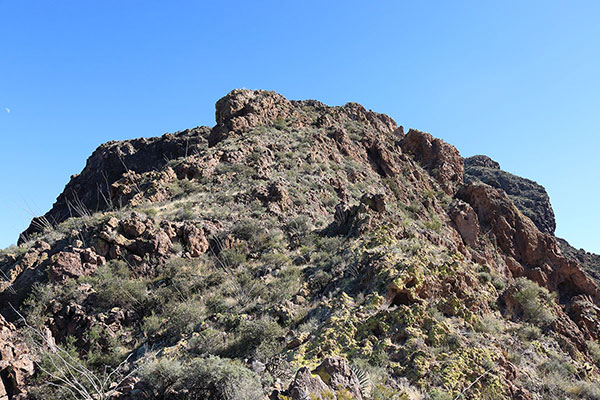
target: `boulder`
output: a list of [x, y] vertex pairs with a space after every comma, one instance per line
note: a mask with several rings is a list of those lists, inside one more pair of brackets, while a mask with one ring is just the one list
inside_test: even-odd
[[209, 243], [205, 235], [203, 230], [191, 224], [188, 224], [183, 227], [183, 235], [187, 248], [190, 253], [191, 257], [198, 257], [206, 252], [209, 248]]
[[313, 372], [317, 374], [334, 392], [346, 390], [351, 396], [353, 399], [362, 400], [361, 386], [359, 380], [345, 359], [340, 357], [329, 357], [324, 360]]
[[[304, 367], [299, 369], [293, 381], [288, 389], [288, 394], [291, 400], [303, 400], [307, 399], [322, 400], [329, 399], [332, 393], [330, 388], [325, 384], [319, 376], [313, 376], [308, 368]], [[324, 396], [329, 395], [328, 398]]]
[[479, 233], [479, 221], [476, 213], [468, 203], [458, 199], [453, 199], [450, 205], [448, 213], [449, 213], [450, 217], [464, 241], [469, 246], [475, 246]]

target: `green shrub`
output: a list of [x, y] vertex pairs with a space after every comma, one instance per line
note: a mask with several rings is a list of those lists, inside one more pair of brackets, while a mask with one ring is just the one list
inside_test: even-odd
[[546, 288], [542, 288], [534, 282], [526, 278], [522, 277], [516, 280], [514, 289], [515, 289], [514, 297], [521, 309], [524, 319], [529, 322], [539, 326], [546, 326], [553, 322], [555, 317], [549, 307], [554, 298]]
[[139, 279], [131, 277], [131, 273], [126, 263], [113, 260], [103, 266], [99, 267], [95, 274], [90, 277], [83, 278], [83, 281], [91, 284], [96, 291], [96, 298], [98, 306], [108, 309], [115, 307], [119, 307], [127, 309], [135, 309], [142, 312], [149, 294], [145, 282]]
[[236, 245], [236, 246], [223, 250], [217, 255], [219, 266], [229, 269], [234, 269], [245, 263], [247, 259], [247, 254], [242, 245]]
[[281, 346], [279, 339], [284, 335], [283, 329], [271, 318], [266, 316], [256, 320], [242, 320], [235, 331], [235, 340], [226, 351], [227, 355], [235, 356], [239, 357], [244, 356], [250, 356], [259, 359], [265, 360], [277, 352]]
[[588, 351], [592, 359], [596, 364], [600, 366], [600, 346], [597, 342], [593, 341], [587, 341], [587, 345]]
[[165, 328], [167, 337], [177, 339], [182, 335], [189, 334], [194, 331], [196, 327], [200, 325], [206, 316], [205, 308], [202, 302], [197, 300], [195, 301], [186, 301], [173, 303], [168, 306], [165, 312], [167, 319]]
[[502, 332], [504, 329], [504, 325], [502, 321], [492, 315], [487, 315], [477, 321], [474, 327], [476, 331], [486, 333], [494, 334]]
[[138, 373], [140, 379], [149, 387], [152, 392], [153, 398], [161, 398], [167, 390], [183, 378], [183, 364], [178, 360], [170, 358], [161, 358], [159, 359], [153, 359], [143, 364]]
[[527, 324], [526, 324], [519, 329], [517, 333], [522, 340], [530, 341], [538, 339], [541, 335], [541, 331], [539, 327], [533, 325]]
[[184, 367], [183, 375], [175, 386], [177, 388], [185, 388], [188, 392], [187, 399], [224, 400], [262, 400], [264, 396], [259, 378], [256, 374], [243, 366], [240, 362], [227, 359], [223, 359], [215, 356], [210, 356], [206, 358], [200, 358], [194, 359]]

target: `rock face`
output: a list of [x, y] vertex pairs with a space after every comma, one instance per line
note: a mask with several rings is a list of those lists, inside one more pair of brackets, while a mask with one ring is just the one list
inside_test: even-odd
[[520, 211], [530, 218], [541, 231], [553, 234], [556, 228], [555, 216], [547, 193], [544, 187], [531, 180], [517, 176], [501, 170], [498, 163], [486, 156], [478, 155], [464, 159], [465, 170], [464, 175], [464, 179], [466, 183], [481, 181], [493, 187], [504, 190]]
[[[84, 168], [81, 173], [73, 176], [57, 199], [50, 211], [40, 218], [35, 218], [27, 229], [19, 237], [20, 244], [33, 234], [42, 231], [48, 224], [55, 225], [71, 217], [80, 217], [94, 212], [118, 207], [123, 205], [119, 195], [119, 186], [116, 182], [125, 176], [131, 178], [138, 174], [159, 169], [169, 161], [196, 152], [205, 144], [209, 129], [201, 127], [172, 134], [166, 134], [158, 138], [144, 138], [132, 140], [108, 142], [98, 147], [88, 159]], [[140, 191], [141, 187], [135, 188], [135, 182], [131, 182], [135, 191]]]
[[504, 192], [480, 182], [476, 182], [462, 188], [457, 196], [469, 203], [477, 213], [479, 222], [493, 234], [495, 242], [505, 253], [510, 260], [507, 264], [514, 276], [526, 276], [553, 291], [558, 291], [563, 299], [567, 300], [578, 295], [587, 295], [600, 305], [600, 289], [577, 263], [565, 257], [561, 254], [557, 240], [552, 235], [540, 232], [530, 219], [522, 215]]
[[29, 350], [24, 342], [19, 336], [14, 326], [8, 322], [0, 314], [0, 400], [11, 400], [22, 394], [28, 379], [34, 374], [34, 364], [29, 353]]
[[577, 249], [569, 244], [565, 239], [557, 238], [558, 243], [563, 254], [567, 257], [581, 264], [585, 271], [597, 281], [600, 285], [600, 255], [588, 252], [583, 249]]
[[470, 205], [458, 199], [454, 199], [450, 205], [449, 214], [452, 220], [457, 227], [465, 243], [470, 246], [474, 246], [478, 238], [480, 229], [477, 215]]
[[411, 129], [406, 135], [401, 145], [404, 152], [411, 154], [438, 180], [448, 194], [454, 194], [457, 188], [463, 181], [464, 167], [463, 160], [458, 151], [455, 147], [435, 138], [431, 135], [427, 133]]

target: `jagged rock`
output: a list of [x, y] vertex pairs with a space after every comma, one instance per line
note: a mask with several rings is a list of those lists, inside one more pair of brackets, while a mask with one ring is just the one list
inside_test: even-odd
[[0, 399], [5, 400], [9, 400], [23, 393], [25, 385], [34, 372], [34, 364], [29, 349], [14, 326], [8, 322], [0, 314]]
[[569, 244], [565, 239], [557, 238], [558, 243], [563, 254], [567, 257], [581, 264], [584, 270], [600, 285], [600, 255], [588, 252], [583, 249], [577, 249]]
[[522, 273], [550, 290], [557, 291], [563, 299], [567, 300], [575, 296], [584, 294], [592, 297], [596, 304], [600, 304], [600, 289], [575, 261], [565, 258], [560, 252], [556, 238], [548, 234], [540, 232], [531, 220], [518, 211], [516, 207], [504, 192], [481, 182], [476, 182], [462, 188], [457, 195], [461, 199], [469, 203], [477, 213], [480, 224], [484, 225], [494, 236], [497, 244], [505, 253], [508, 257], [513, 259], [521, 265], [508, 266], [514, 274]]
[[52, 256], [51, 263], [48, 273], [49, 277], [52, 282], [62, 282], [69, 278], [75, 278], [93, 273], [99, 265], [103, 265], [105, 261], [103, 257], [97, 255], [90, 249], [75, 249], [71, 252], [62, 251]]
[[360, 382], [348, 364], [346, 360], [340, 357], [328, 357], [312, 372], [320, 376], [324, 383], [328, 385], [334, 392], [338, 391], [345, 390], [350, 394], [351, 398], [358, 400], [362, 400], [362, 396]]
[[479, 223], [477, 215], [473, 209], [469, 204], [454, 198], [449, 207], [449, 213], [450, 217], [456, 226], [465, 243], [470, 246], [475, 246], [479, 233]]
[[[122, 141], [112, 141], [99, 146], [88, 159], [85, 167], [81, 173], [73, 176], [57, 199], [50, 211], [44, 215], [45, 220], [57, 224], [72, 216], [91, 211], [102, 210], [123, 205], [124, 194], [119, 194], [119, 190], [111, 188], [113, 184], [122, 178], [124, 174], [138, 174], [159, 169], [171, 159], [175, 159], [201, 150], [206, 144], [206, 137], [209, 130], [205, 126], [172, 134], [168, 134], [155, 138], [144, 138]], [[20, 235], [19, 244], [33, 234], [41, 231], [38, 219], [34, 219], [29, 227]], [[136, 184], [133, 179], [131, 185]]]
[[233, 132], [244, 133], [248, 131], [252, 128], [261, 125], [271, 125], [277, 118], [284, 119], [289, 116], [293, 109], [293, 104], [278, 93], [261, 90], [256, 91], [244, 89], [235, 89], [216, 103], [216, 112], [215, 114], [217, 125], [213, 128], [209, 137], [209, 144], [213, 145], [222, 140]]
[[547, 193], [544, 187], [531, 180], [520, 177], [501, 170], [499, 164], [488, 157], [479, 155], [465, 159], [465, 183], [480, 181], [496, 188], [504, 190], [519, 210], [527, 216], [533, 221], [540, 231], [554, 234], [556, 226], [554, 213]]
[[136, 238], [142, 235], [146, 230], [146, 224], [139, 213], [133, 213], [132, 218], [122, 221], [121, 222], [121, 227], [126, 236], [130, 238]]
[[589, 296], [581, 295], [572, 297], [567, 311], [573, 320], [589, 339], [591, 338], [598, 341], [600, 332], [600, 309]]
[[186, 225], [183, 229], [183, 234], [185, 242], [189, 252], [192, 257], [198, 257], [206, 252], [210, 246], [208, 241], [205, 235], [203, 230], [193, 225]]
[[427, 133], [411, 129], [402, 140], [401, 145], [403, 151], [414, 156], [415, 160], [422, 164], [425, 169], [430, 172], [441, 185], [448, 194], [452, 195], [456, 192], [458, 185], [462, 184], [463, 180], [464, 169], [463, 160], [458, 151], [455, 147]]
[[469, 157], [464, 159], [464, 164], [465, 168], [474, 167], [482, 167], [500, 170], [500, 164], [489, 157], [484, 155], [474, 155], [476, 156]]
[[316, 400], [327, 400], [324, 396], [328, 394], [331, 396], [333, 391], [325, 384], [319, 376], [313, 376], [308, 368], [304, 367], [299, 369], [295, 377], [288, 390], [288, 394], [292, 400], [304, 400], [309, 398]]
[[378, 213], [385, 212], [386, 208], [385, 201], [385, 194], [379, 194], [371, 195], [365, 194], [361, 199], [361, 203], [364, 204], [372, 210], [378, 212]]

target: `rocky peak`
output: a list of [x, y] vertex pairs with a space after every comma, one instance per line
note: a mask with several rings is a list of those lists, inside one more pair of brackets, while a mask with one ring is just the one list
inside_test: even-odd
[[549, 197], [544, 187], [534, 181], [514, 175], [510, 173], [500, 169], [500, 165], [495, 161], [488, 157], [483, 155], [478, 155], [464, 159], [465, 168], [464, 177], [465, 182], [469, 183], [478, 181], [483, 182], [495, 188], [501, 189], [506, 193], [521, 212], [530, 218], [541, 231], [554, 234], [556, 227], [555, 216], [550, 201]]
[[147, 138], [119, 141], [111, 141], [99, 146], [88, 159], [84, 168], [79, 174], [73, 175], [49, 211], [42, 217], [33, 219], [29, 227], [19, 236], [19, 244], [25, 241], [32, 235], [42, 231], [49, 225], [55, 225], [71, 217], [79, 217], [99, 211], [120, 207], [123, 200], [115, 183], [127, 175], [131, 179], [135, 173], [142, 173], [161, 169], [165, 165], [171, 160], [196, 153], [206, 146], [209, 129], [205, 127], [199, 127], [172, 134], [168, 133], [160, 137]]
[[403, 151], [412, 155], [424, 168], [430, 172], [439, 183], [443, 186], [445, 191], [449, 194], [455, 193], [457, 188], [463, 181], [464, 167], [462, 158], [456, 148], [440, 139], [434, 138], [431, 134], [412, 129], [410, 129], [401, 144]]
[[494, 169], [500, 169], [500, 164], [489, 157], [485, 155], [474, 155], [476, 156], [469, 157], [464, 159], [464, 163], [465, 167], [484, 167]]

